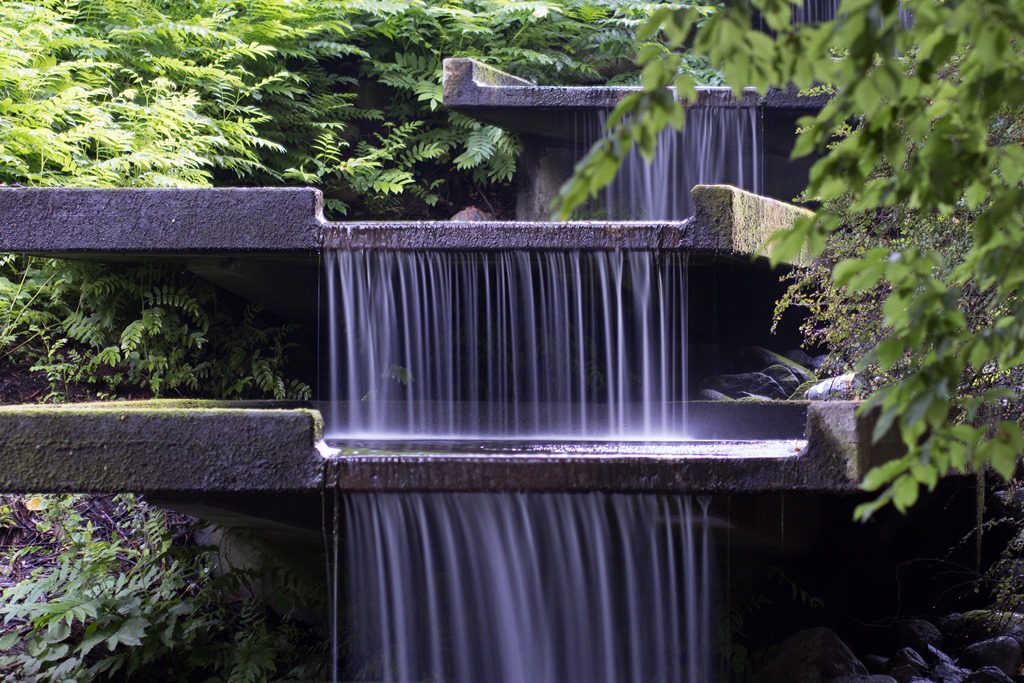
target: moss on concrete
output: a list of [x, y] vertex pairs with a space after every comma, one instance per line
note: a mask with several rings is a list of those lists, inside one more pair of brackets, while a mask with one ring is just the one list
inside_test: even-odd
[[110, 403], [57, 406], [11, 406], [0, 409], [0, 490], [11, 492], [50, 492], [303, 491], [318, 491], [322, 483], [322, 460], [314, 446], [323, 433], [320, 414], [307, 408], [292, 409], [194, 406], [184, 402], [151, 401], [139, 403]]
[[[719, 248], [725, 251], [766, 256], [771, 256], [770, 236], [779, 230], [789, 228], [800, 218], [813, 215], [808, 210], [754, 194], [728, 185], [697, 185], [691, 192], [694, 202], [696, 227], [717, 236]], [[803, 261], [802, 257], [795, 262]]]

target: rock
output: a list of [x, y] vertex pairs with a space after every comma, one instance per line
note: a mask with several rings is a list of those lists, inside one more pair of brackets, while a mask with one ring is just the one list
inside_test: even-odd
[[994, 492], [987, 502], [987, 506], [991, 509], [993, 518], [1002, 516], [1009, 517], [1018, 522], [1024, 521], [1024, 491], [1018, 490], [1011, 492], [1004, 489]]
[[929, 679], [938, 683], [963, 683], [966, 677], [966, 672], [956, 666], [950, 658], [943, 653], [939, 653], [943, 656], [934, 663], [928, 673]]
[[718, 391], [711, 389], [701, 389], [696, 396], [696, 400], [705, 401], [730, 401], [734, 399]]
[[962, 614], [952, 614], [939, 620], [936, 624], [942, 633], [949, 651], [956, 652], [973, 643], [1001, 636], [1008, 636], [1020, 643], [1024, 642], [1024, 614], [1006, 611], [981, 609], [969, 611]]
[[835, 678], [829, 680], [828, 683], [897, 683], [892, 677], [885, 675], [859, 674], [846, 675]]
[[867, 654], [860, 657], [861, 660], [865, 665], [869, 672], [873, 674], [880, 674], [885, 672], [885, 668], [888, 662], [887, 658], [879, 655]]
[[953, 659], [948, 655], [934, 646], [928, 645], [923, 653], [925, 659], [932, 668], [941, 663], [944, 663], [952, 666], [955, 665]]
[[783, 642], [776, 658], [753, 677], [754, 683], [824, 683], [844, 676], [855, 675], [867, 675], [867, 670], [839, 637], [831, 629], [820, 627], [797, 632]]
[[908, 618], [898, 620], [885, 629], [881, 637], [890, 649], [912, 648], [917, 653], [928, 659], [929, 647], [939, 648], [942, 644], [942, 635], [937, 626], [925, 619]]
[[801, 349], [792, 349], [786, 352], [785, 357], [803, 367], [811, 370], [815, 369], [814, 366], [815, 359], [807, 353]]
[[799, 379], [798, 384], [816, 379], [814, 374], [805, 367], [783, 356], [762, 347], [752, 346], [740, 350], [739, 355], [752, 370], [761, 371], [773, 365], [783, 365], [790, 369]]
[[1019, 672], [1022, 662], [1022, 657], [1020, 645], [1014, 638], [1002, 636], [972, 644], [966, 648], [961, 655], [958, 662], [961, 667], [978, 670], [994, 667], [1003, 673], [1009, 675], [1013, 675]]
[[847, 399], [852, 398], [855, 391], [863, 385], [853, 372], [824, 380], [813, 386], [807, 391], [806, 396], [807, 400], [824, 400]]
[[909, 683], [915, 679], [919, 679], [921, 672], [909, 665], [901, 665], [890, 668], [889, 675], [898, 683]]
[[964, 678], [964, 683], [1013, 683], [1013, 679], [1000, 670], [996, 667], [985, 667], [969, 674]]
[[789, 396], [802, 384], [800, 379], [789, 366], [777, 364], [764, 369], [762, 372], [776, 381]]
[[928, 665], [924, 659], [917, 651], [910, 647], [904, 647], [889, 658], [886, 664], [886, 673], [888, 673], [899, 681], [901, 677], [894, 672], [898, 669], [910, 669], [913, 675], [907, 676], [908, 675], [901, 676], [905, 680], [912, 677], [919, 676], [928, 669]]
[[775, 399], [785, 399], [789, 395], [773, 378], [763, 373], [755, 372], [729, 375], [718, 375], [707, 378], [700, 383], [700, 388], [714, 390], [731, 398], [760, 397]]
[[475, 222], [495, 221], [495, 216], [474, 206], [468, 206], [451, 217], [450, 221]]

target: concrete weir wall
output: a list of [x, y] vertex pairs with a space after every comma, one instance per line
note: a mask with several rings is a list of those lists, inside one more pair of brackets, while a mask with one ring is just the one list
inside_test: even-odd
[[[581, 131], [597, 132], [597, 113], [610, 111], [624, 97], [639, 88], [619, 86], [541, 86], [495, 69], [473, 59], [452, 58], [444, 60], [443, 99], [445, 107], [518, 134], [522, 147], [517, 169], [517, 216], [523, 220], [541, 219], [547, 216], [560, 187], [570, 176], [576, 164], [594, 140]], [[791, 159], [799, 118], [817, 113], [829, 99], [821, 94], [805, 95], [794, 89], [771, 89], [761, 95], [749, 88], [738, 95], [726, 87], [697, 87], [696, 100], [683, 103], [688, 108], [752, 109], [757, 112], [764, 195], [788, 201], [800, 194], [805, 186], [813, 158]]]
[[793, 432], [791, 438], [762, 441], [700, 441], [652, 444], [608, 443], [584, 455], [570, 446], [555, 444], [527, 452], [518, 444], [494, 445], [482, 454], [466, 454], [434, 444], [428, 448], [404, 447], [402, 452], [369, 444], [332, 453], [322, 441], [322, 421], [316, 409], [252, 402], [227, 403], [163, 400], [48, 406], [11, 406], [0, 408], [0, 492], [137, 492], [172, 498], [212, 495], [318, 493], [328, 489], [354, 491], [529, 491], [732, 492], [784, 491], [853, 492], [865, 470], [891, 456], [893, 443], [870, 444], [871, 419], [858, 415], [853, 402], [819, 402], [804, 404], [725, 404], [728, 419], [742, 425], [787, 419], [778, 412], [806, 412], [806, 434]]
[[806, 210], [728, 186], [697, 186], [692, 192], [697, 211], [694, 217], [680, 222], [532, 221], [433, 221], [327, 222], [322, 215], [322, 193], [312, 188], [122, 189], [110, 190], [16, 188], [0, 187], [0, 251], [100, 258], [180, 258], [188, 260], [304, 259], [324, 248], [343, 249], [492, 251], [514, 249], [539, 250], [599, 250], [616, 249], [671, 250], [745, 257], [755, 256], [774, 231], [790, 226], [797, 217], [810, 214]]
[[[0, 490], [11, 492], [142, 492], [190, 511], [229, 509], [271, 520], [286, 516], [297, 498], [312, 512], [305, 517], [319, 523], [320, 494], [326, 490], [359, 491], [544, 491], [727, 492], [788, 491], [853, 492], [866, 467], [892, 454], [869, 444], [863, 421], [850, 403], [791, 404], [783, 410], [800, 412], [791, 431], [767, 440], [676, 444], [608, 444], [588, 455], [555, 446], [530, 453], [498, 446], [477, 457], [439, 447], [404, 446], [400, 453], [370, 444], [325, 455], [320, 414], [312, 406], [156, 401], [65, 406], [20, 406], [0, 408]], [[805, 211], [725, 186], [696, 187], [697, 215], [686, 221], [658, 224], [503, 222], [465, 223], [329, 223], [322, 217], [320, 192], [310, 189], [118, 190], [0, 188], [0, 251], [103, 259], [174, 259], [229, 288], [287, 312], [304, 300], [315, 309], [321, 249], [446, 250], [529, 250], [606, 249], [680, 250], [749, 262], [774, 230], [788, 226]], [[725, 420], [746, 426], [772, 419], [772, 405], [738, 403], [713, 409], [731, 411]]]

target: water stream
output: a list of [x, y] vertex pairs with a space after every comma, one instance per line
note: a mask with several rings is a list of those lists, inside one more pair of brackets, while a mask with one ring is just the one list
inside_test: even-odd
[[347, 560], [341, 570], [346, 582], [336, 592], [344, 623], [359, 625], [340, 632], [336, 680], [520, 683], [645, 683], [665, 680], [709, 683], [712, 679], [711, 617], [713, 564], [706, 499], [600, 494], [567, 495], [499, 493], [442, 495], [444, 494], [355, 494], [341, 498], [340, 532]]
[[[707, 500], [649, 495], [490, 492], [486, 493], [349, 493], [335, 495], [333, 575], [335, 680], [474, 683], [708, 683], [712, 682], [712, 561]], [[644, 251], [475, 252], [325, 251], [329, 403], [324, 407], [328, 438], [411, 444], [417, 439], [461, 440], [467, 443], [512, 439], [678, 441], [687, 437], [687, 255]], [[684, 133], [666, 132], [653, 165], [634, 155], [606, 195], [612, 219], [684, 219], [692, 213], [689, 190], [697, 183], [729, 183], [758, 192], [761, 182], [758, 110], [750, 106], [690, 109]]]
[[327, 252], [330, 405], [326, 410], [329, 438], [596, 438], [677, 439], [686, 435], [686, 257], [682, 254], [643, 252], [363, 252]]
[[[678, 131], [670, 127], [660, 133], [654, 158], [649, 162], [635, 149], [627, 156], [619, 173], [605, 191], [608, 220], [682, 220], [693, 215], [694, 211], [690, 190], [697, 184], [728, 184], [759, 194], [762, 189], [762, 159], [760, 121], [760, 109], [750, 106], [704, 106], [687, 108], [684, 130]], [[608, 114], [602, 112], [600, 116], [602, 131]]]

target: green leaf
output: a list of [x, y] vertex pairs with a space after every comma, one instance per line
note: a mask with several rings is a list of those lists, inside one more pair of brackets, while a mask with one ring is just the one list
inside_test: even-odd
[[140, 646], [146, 636], [146, 632], [148, 624], [147, 620], [141, 617], [132, 617], [122, 622], [114, 633], [107, 636], [105, 642], [109, 650], [113, 651], [118, 645], [135, 646]]

